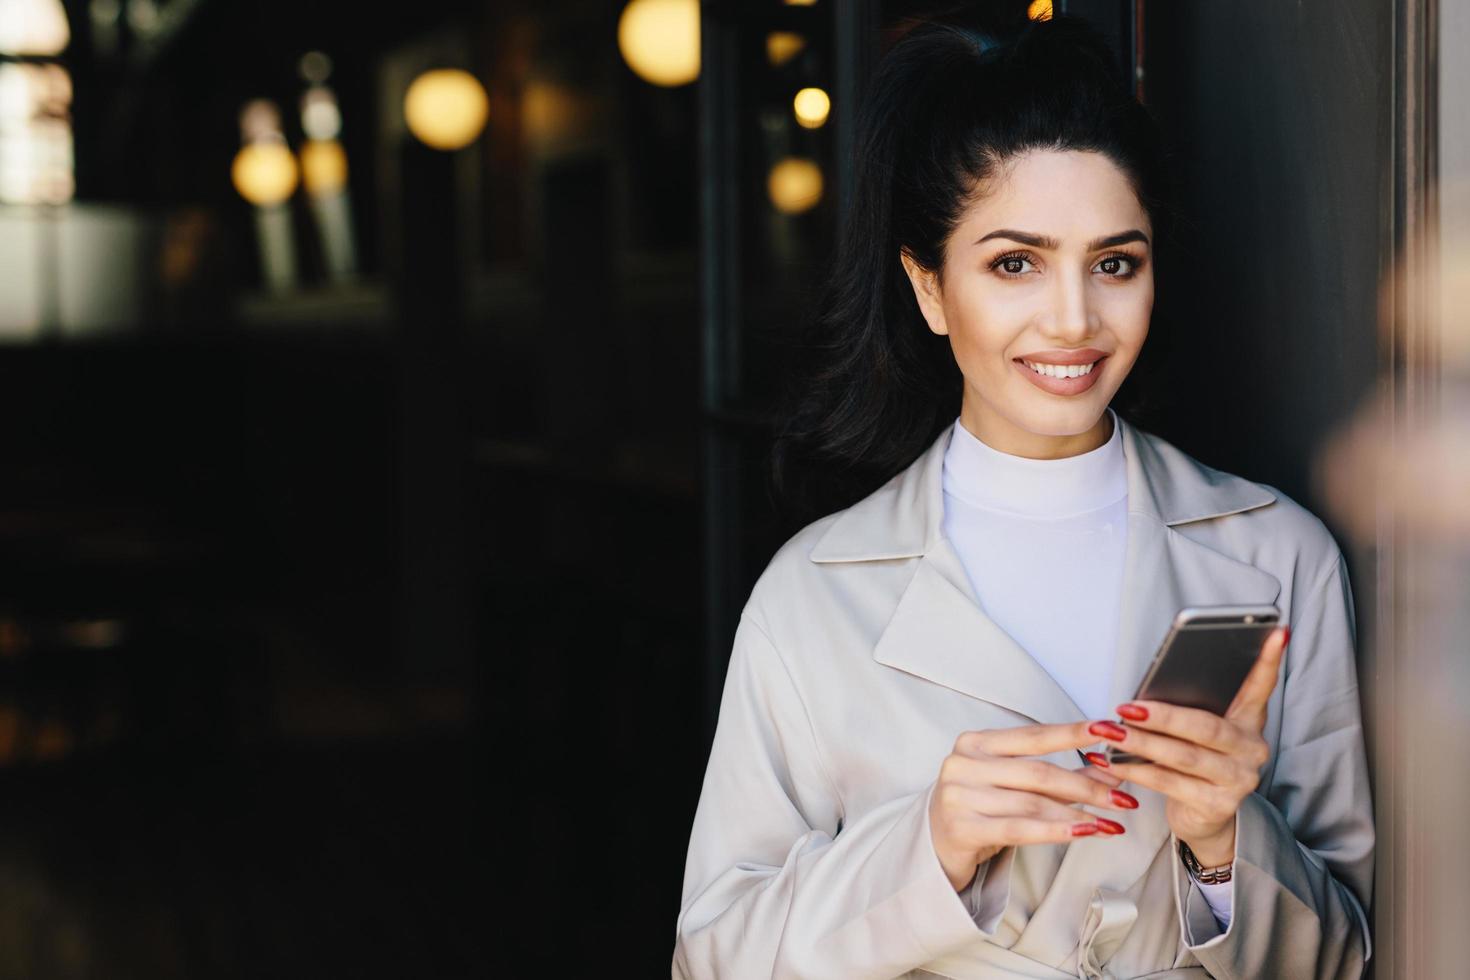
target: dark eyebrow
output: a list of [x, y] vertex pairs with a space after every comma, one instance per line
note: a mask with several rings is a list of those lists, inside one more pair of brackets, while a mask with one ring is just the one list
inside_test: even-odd
[[[1042, 249], [1055, 250], [1060, 246], [1055, 238], [1011, 229], [998, 229], [987, 234], [976, 240], [974, 244], [979, 244], [989, 239], [1004, 238]], [[1127, 231], [1099, 238], [1088, 243], [1086, 251], [1090, 252], [1135, 241], [1139, 241], [1148, 244], [1148, 238], [1141, 230], [1131, 229]]]

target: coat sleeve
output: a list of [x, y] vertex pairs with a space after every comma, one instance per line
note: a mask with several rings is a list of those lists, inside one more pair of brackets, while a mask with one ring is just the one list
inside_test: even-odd
[[[891, 980], [957, 947], [988, 936], [977, 919], [998, 923], [1003, 902], [983, 899], [985, 867], [964, 894], [954, 891], [932, 847], [927, 807], [934, 783], [848, 819], [823, 763], [802, 697], [770, 637], [747, 610], [738, 623], [715, 734], [690, 837], [672, 964], [674, 980], [714, 980], [718, 978], [812, 978]], [[999, 886], [1009, 877], [995, 871]]]
[[1375, 833], [1356, 677], [1354, 605], [1345, 562], [1339, 550], [1334, 564], [1319, 578], [1294, 611], [1281, 689], [1280, 731], [1276, 753], [1260, 789], [1245, 799], [1237, 815], [1233, 918], [1223, 933], [1178, 861], [1175, 895], [1185, 943], [1210, 973], [1221, 980], [1270, 976], [1320, 979], [1361, 977], [1372, 948], [1366, 910], [1371, 896]]

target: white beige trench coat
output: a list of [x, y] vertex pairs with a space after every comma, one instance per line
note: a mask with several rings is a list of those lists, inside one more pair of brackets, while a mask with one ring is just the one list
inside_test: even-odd
[[[1177, 611], [1185, 605], [1276, 603], [1293, 630], [1264, 734], [1273, 750], [1259, 785], [1238, 811], [1233, 920], [1223, 934], [1178, 859], [1161, 795], [1130, 783], [1140, 809], [1106, 814], [1126, 825], [1125, 835], [1005, 849], [980, 869], [974, 885], [956, 894], [933, 852], [927, 809], [941, 763], [962, 731], [1079, 720], [1081, 711], [1033, 658], [982, 612], [957, 555], [941, 532], [943, 460], [949, 428], [909, 467], [855, 505], [811, 523], [778, 550], [752, 590], [736, 631], [717, 727], [690, 838], [672, 965], [673, 978], [884, 980], [895, 978], [1298, 978], [1359, 977], [1370, 948], [1366, 919], [1375, 839], [1355, 670], [1354, 604], [1341, 551], [1321, 521], [1278, 490], [1210, 467], [1120, 418], [1128, 484], [1128, 527], [1118, 655], [1111, 696], [1127, 701]], [[1083, 765], [1074, 751], [1046, 757], [1065, 767]]]

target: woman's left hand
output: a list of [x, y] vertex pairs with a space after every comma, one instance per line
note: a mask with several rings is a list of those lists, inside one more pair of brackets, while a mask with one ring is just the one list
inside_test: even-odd
[[1269, 698], [1274, 690], [1289, 633], [1287, 626], [1270, 633], [1257, 659], [1225, 715], [1148, 700], [1132, 701], [1117, 708], [1126, 724], [1096, 723], [1091, 731], [1154, 763], [1113, 763], [1107, 770], [1124, 780], [1153, 789], [1167, 797], [1166, 818], [1174, 835], [1187, 844], [1204, 867], [1231, 863], [1235, 852], [1235, 817], [1242, 800], [1258, 787], [1261, 766], [1269, 759], [1269, 748], [1263, 736]]

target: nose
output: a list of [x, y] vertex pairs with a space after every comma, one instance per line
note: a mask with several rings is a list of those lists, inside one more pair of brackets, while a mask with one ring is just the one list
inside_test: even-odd
[[1076, 346], [1094, 334], [1097, 325], [1093, 323], [1093, 312], [1090, 307], [1086, 274], [1081, 271], [1072, 270], [1053, 277], [1052, 313], [1051, 334], [1060, 346]]

